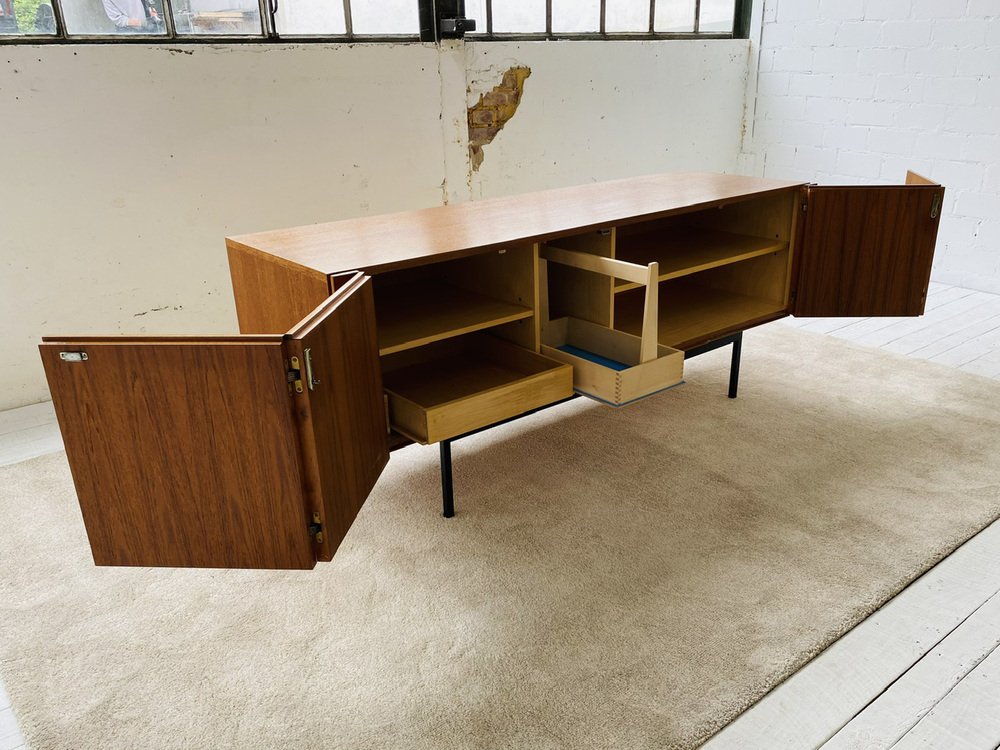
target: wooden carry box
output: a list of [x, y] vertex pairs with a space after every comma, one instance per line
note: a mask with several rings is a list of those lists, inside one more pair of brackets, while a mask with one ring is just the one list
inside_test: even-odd
[[[678, 384], [682, 382], [684, 352], [658, 343], [658, 262], [651, 262], [646, 266], [548, 245], [540, 249], [540, 290], [542, 315], [541, 352], [547, 357], [572, 365], [574, 391], [615, 406], [621, 406]], [[637, 336], [570, 316], [548, 320], [547, 262], [552, 262], [621, 279], [645, 287], [641, 335]]]

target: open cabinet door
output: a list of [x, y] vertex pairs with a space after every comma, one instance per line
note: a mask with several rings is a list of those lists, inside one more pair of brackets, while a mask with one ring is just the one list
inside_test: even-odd
[[305, 469], [307, 503], [312, 519], [321, 526], [316, 538], [318, 560], [329, 560], [346, 534], [388, 460], [388, 428], [378, 352], [372, 284], [369, 277], [356, 273], [335, 277], [336, 288], [332, 296], [285, 336], [287, 352], [299, 365], [301, 381], [294, 384]]
[[40, 349], [96, 565], [250, 568], [313, 568], [316, 559], [308, 528], [296, 432], [280, 336], [164, 338], [100, 337], [45, 339]]
[[[315, 462], [323, 459], [301, 425], [307, 399], [296, 391], [297, 370], [290, 370], [289, 336], [262, 336], [45, 338], [40, 349], [96, 565], [312, 569], [325, 548], [314, 520]], [[312, 318], [314, 331], [341, 325], [339, 313], [365, 301], [352, 299], [358, 292], [371, 296], [370, 284], [356, 284], [335, 293]], [[358, 347], [348, 345], [343, 353], [322, 351], [322, 363], [359, 355]], [[363, 472], [368, 477], [380, 458], [372, 457]]]
[[944, 192], [941, 186], [913, 175], [901, 186], [847, 187], [806, 186], [803, 190], [803, 227], [799, 237], [797, 271], [793, 280], [793, 315], [826, 317], [915, 316], [923, 314]]

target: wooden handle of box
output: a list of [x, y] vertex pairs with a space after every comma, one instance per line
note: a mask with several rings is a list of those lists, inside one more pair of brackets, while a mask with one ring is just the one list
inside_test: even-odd
[[646, 362], [657, 358], [658, 349], [658, 262], [653, 262], [646, 266], [606, 257], [570, 250], [549, 245], [543, 245], [538, 252], [541, 259], [625, 280], [645, 286], [645, 297], [640, 352], [640, 362]]

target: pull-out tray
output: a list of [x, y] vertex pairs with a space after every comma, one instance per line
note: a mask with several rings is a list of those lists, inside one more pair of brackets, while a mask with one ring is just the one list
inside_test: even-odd
[[573, 376], [571, 367], [487, 334], [472, 334], [401, 353], [385, 363], [383, 375], [391, 427], [412, 439], [425, 444], [448, 439], [569, 397], [573, 392]]

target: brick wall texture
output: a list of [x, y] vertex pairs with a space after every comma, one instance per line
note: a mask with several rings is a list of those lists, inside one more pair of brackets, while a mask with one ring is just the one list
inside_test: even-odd
[[937, 281], [1000, 293], [1000, 0], [764, 0], [757, 96], [753, 114], [752, 149], [766, 176], [835, 184], [888, 184], [901, 181], [909, 168], [947, 186], [933, 276]]

